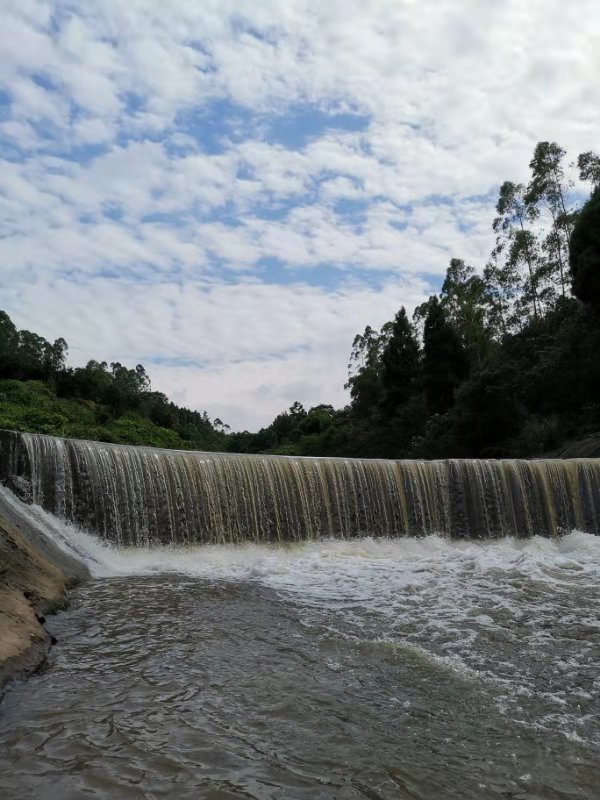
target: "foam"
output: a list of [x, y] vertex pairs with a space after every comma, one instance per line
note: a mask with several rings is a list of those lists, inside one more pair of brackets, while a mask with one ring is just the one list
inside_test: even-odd
[[171, 573], [198, 579], [249, 582], [273, 589], [282, 599], [295, 603], [304, 624], [326, 624], [334, 636], [347, 637], [365, 647], [412, 650], [429, 661], [433, 668], [450, 670], [464, 678], [490, 687], [490, 695], [500, 710], [515, 719], [548, 729], [562, 729], [584, 738], [594, 735], [583, 706], [593, 707], [598, 701], [597, 686], [592, 687], [587, 677], [597, 674], [597, 643], [600, 633], [597, 610], [600, 599], [600, 537], [576, 531], [555, 539], [544, 538], [455, 541], [441, 535], [416, 538], [333, 540], [306, 541], [295, 545], [211, 545], [149, 549], [119, 549], [65, 523], [36, 506], [24, 506], [13, 498], [28, 522], [40, 528], [63, 550], [84, 560], [96, 579]]

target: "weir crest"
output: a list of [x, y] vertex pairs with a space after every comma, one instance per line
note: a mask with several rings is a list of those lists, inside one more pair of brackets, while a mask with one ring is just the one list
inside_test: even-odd
[[42, 435], [0, 431], [0, 479], [24, 498], [116, 545], [142, 547], [172, 544], [267, 542], [305, 540], [333, 537], [425, 535], [439, 533], [465, 538], [493, 538], [503, 536], [551, 535], [575, 529], [598, 534], [600, 530], [600, 459], [395, 461], [224, 454], [167, 450], [65, 439]]

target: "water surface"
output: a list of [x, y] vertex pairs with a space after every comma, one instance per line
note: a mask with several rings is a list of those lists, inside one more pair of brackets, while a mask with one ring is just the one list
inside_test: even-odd
[[524, 798], [597, 798], [600, 784], [600, 543], [596, 537], [576, 532], [560, 540], [535, 539], [455, 544], [441, 538], [321, 542], [283, 549], [260, 546], [118, 551], [97, 547], [94, 554], [96, 578], [75, 592], [71, 609], [50, 620], [58, 641], [43, 672], [10, 690], [0, 708], [0, 796], [7, 799], [76, 800], [83, 798], [338, 798]]

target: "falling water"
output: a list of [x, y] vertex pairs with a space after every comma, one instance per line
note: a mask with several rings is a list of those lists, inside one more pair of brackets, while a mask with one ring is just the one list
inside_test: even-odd
[[546, 535], [577, 529], [597, 534], [600, 530], [600, 459], [395, 461], [223, 454], [164, 450], [58, 438], [37, 434], [0, 432], [0, 477], [21, 496], [119, 546], [148, 546], [168, 544], [261, 542], [307, 540], [328, 537], [427, 535], [440, 532], [463, 538]]

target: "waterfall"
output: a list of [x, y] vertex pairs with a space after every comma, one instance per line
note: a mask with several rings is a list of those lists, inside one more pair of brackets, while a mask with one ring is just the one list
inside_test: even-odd
[[162, 544], [221, 543], [288, 541], [335, 537], [423, 535], [438, 533], [467, 538], [550, 535], [575, 529], [600, 533], [600, 459], [538, 460], [484, 460], [402, 461], [245, 455], [176, 451], [57, 438], [44, 435], [1, 431], [0, 436], [0, 478], [22, 497], [118, 546], [150, 546]]

